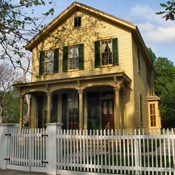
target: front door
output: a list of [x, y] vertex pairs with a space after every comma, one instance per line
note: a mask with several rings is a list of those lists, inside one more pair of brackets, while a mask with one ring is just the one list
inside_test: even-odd
[[102, 129], [114, 129], [114, 103], [113, 99], [105, 99], [101, 101], [101, 105], [102, 117]]
[[91, 130], [96, 130], [100, 129], [100, 93], [99, 91], [96, 91], [92, 92], [88, 92], [87, 94], [88, 110], [88, 129]]

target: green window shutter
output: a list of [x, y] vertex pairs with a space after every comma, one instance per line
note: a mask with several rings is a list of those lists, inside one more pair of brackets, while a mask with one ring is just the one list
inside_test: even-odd
[[95, 41], [95, 67], [99, 67], [100, 65], [100, 41]]
[[39, 67], [39, 75], [42, 75], [44, 72], [44, 51], [41, 51], [40, 54]]
[[58, 73], [58, 64], [59, 56], [59, 52], [58, 48], [54, 50], [54, 70], [53, 71], [54, 73]]
[[66, 46], [64, 47], [63, 48], [63, 72], [67, 72], [68, 70], [68, 47]]
[[79, 47], [79, 69], [84, 69], [84, 44], [80, 44]]
[[113, 65], [119, 65], [118, 52], [118, 38], [114, 38], [112, 41], [113, 57]]

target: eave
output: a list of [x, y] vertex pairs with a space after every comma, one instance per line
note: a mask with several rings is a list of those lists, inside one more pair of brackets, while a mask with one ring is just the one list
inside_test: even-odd
[[45, 85], [49, 86], [50, 85], [65, 83], [78, 82], [92, 80], [97, 80], [102, 79], [113, 78], [122, 79], [126, 84], [130, 84], [131, 80], [124, 72], [119, 72], [121, 73], [114, 73], [102, 75], [85, 76], [81, 77], [69, 78], [56, 79], [50, 80], [46, 80], [34, 82], [27, 83], [15, 84], [13, 86], [18, 89], [23, 89], [29, 87], [36, 87], [40, 86], [38, 87]]

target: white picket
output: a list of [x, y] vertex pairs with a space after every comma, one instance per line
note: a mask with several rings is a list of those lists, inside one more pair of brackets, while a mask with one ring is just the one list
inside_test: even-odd
[[[118, 174], [139, 174], [148, 175], [157, 174], [155, 175], [164, 174], [175, 174], [175, 138], [174, 129], [168, 130], [169, 129], [147, 131], [143, 130], [135, 129], [134, 132], [130, 130], [90, 130], [59, 130], [55, 139], [57, 139], [57, 150], [59, 150], [57, 156], [57, 168], [61, 170], [101, 173]], [[48, 150], [46, 147], [46, 129], [24, 129], [20, 130], [16, 128], [8, 131], [11, 134], [7, 134], [7, 158], [11, 158], [7, 162], [7, 164], [17, 166], [40, 167], [46, 167], [47, 163], [42, 163], [42, 161], [46, 161], [46, 151], [57, 151], [55, 150]]]
[[81, 131], [75, 130], [77, 131], [64, 131], [62, 135], [58, 136], [59, 139], [62, 139], [62, 144], [61, 148], [64, 148], [61, 157], [60, 161], [64, 162], [64, 167], [59, 167], [65, 170], [89, 172], [104, 173], [119, 173], [132, 174], [136, 173], [149, 174], [159, 174], [163, 172], [169, 174], [174, 173], [175, 159], [175, 150], [174, 146], [175, 140], [174, 129], [170, 132], [164, 129], [162, 134], [155, 130], [154, 132], [148, 133], [148, 131], [140, 130], [134, 130], [134, 134], [132, 131], [119, 131], [107, 130], [89, 131], [85, 130]]

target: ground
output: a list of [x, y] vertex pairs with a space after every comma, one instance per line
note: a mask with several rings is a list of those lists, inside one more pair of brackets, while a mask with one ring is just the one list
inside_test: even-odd
[[8, 170], [1, 170], [0, 168], [0, 175], [46, 175], [46, 173], [40, 173], [26, 172], [22, 171]]

